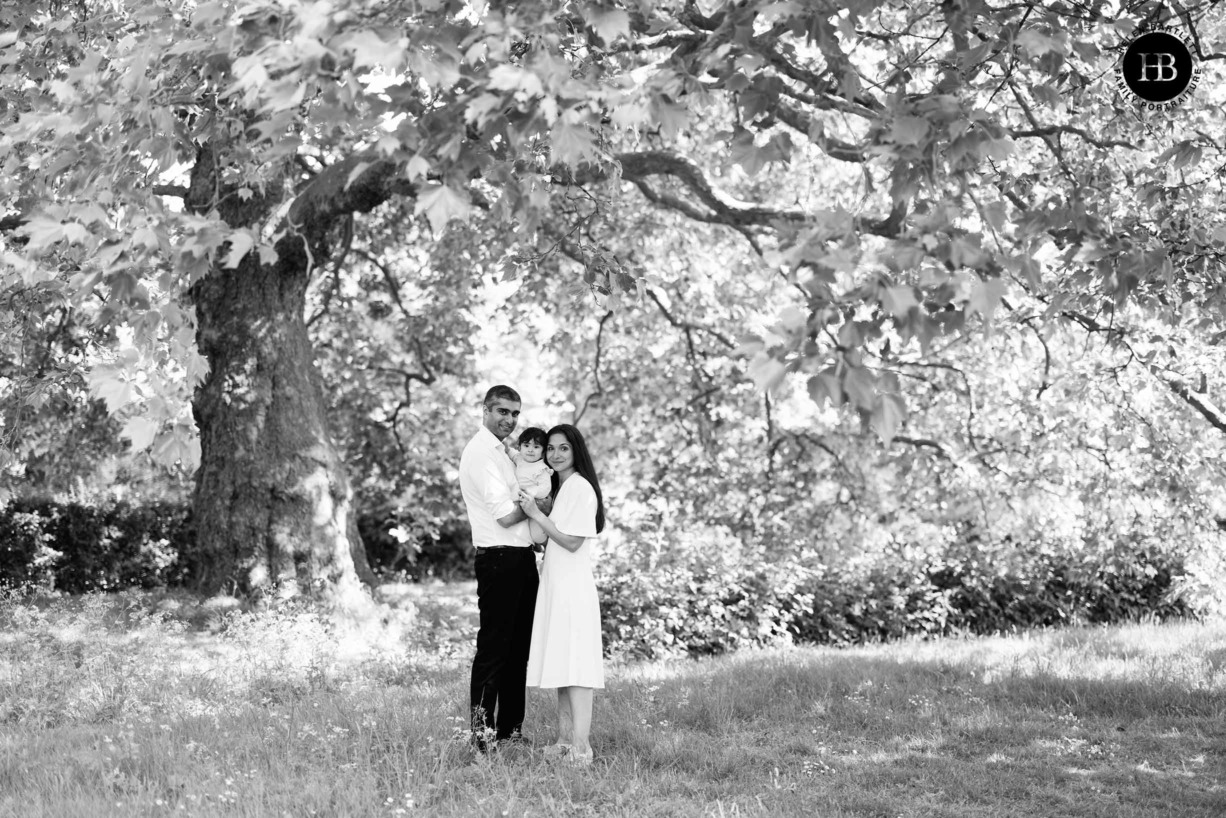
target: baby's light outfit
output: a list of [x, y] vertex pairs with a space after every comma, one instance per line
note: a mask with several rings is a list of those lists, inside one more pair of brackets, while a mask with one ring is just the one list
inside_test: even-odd
[[528, 462], [519, 457], [515, 457], [515, 470], [517, 479], [521, 488], [535, 498], [539, 499], [548, 496], [551, 491], [551, 470], [542, 459], [535, 462]]

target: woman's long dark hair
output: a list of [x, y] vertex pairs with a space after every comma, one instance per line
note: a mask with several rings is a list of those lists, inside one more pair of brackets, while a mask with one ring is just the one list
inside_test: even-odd
[[[603, 497], [594, 466], [583, 436], [575, 426], [568, 424], [559, 424], [548, 430], [547, 439], [556, 434], [561, 434], [571, 446], [575, 471], [587, 480], [594, 490], [597, 498], [596, 528], [597, 534], [603, 531], [605, 520]], [[557, 471], [551, 476], [552, 488], [552, 495], [556, 497], [561, 484]]]

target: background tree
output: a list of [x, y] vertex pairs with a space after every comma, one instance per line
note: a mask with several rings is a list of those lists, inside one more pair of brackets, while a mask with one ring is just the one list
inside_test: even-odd
[[[328, 421], [306, 321], [310, 283], [339, 269], [360, 230], [356, 218], [387, 205], [368, 225], [393, 224], [394, 235], [365, 243], [374, 255], [425, 230], [394, 217], [396, 198], [438, 234], [454, 219], [484, 214], [507, 236], [473, 256], [469, 273], [484, 271], [503, 246], [509, 261], [535, 259], [525, 292], [557, 292], [553, 255], [575, 258], [602, 314], [636, 296], [683, 336], [691, 355], [681, 369], [695, 386], [733, 377], [737, 364], [715, 370], [659, 284], [672, 270], [649, 269], [610, 226], [629, 207], [647, 232], [676, 225], [642, 207], [732, 229], [753, 252], [741, 269], [784, 286], [764, 295], [781, 311], [760, 333], [720, 332], [747, 360], [747, 375], [768, 394], [799, 376], [813, 400], [851, 407], [887, 443], [904, 431], [908, 376], [927, 354], [991, 320], [1017, 322], [1042, 336], [1066, 321], [1130, 349], [1183, 333], [1221, 340], [1220, 214], [1194, 210], [1221, 197], [1220, 108], [1211, 89], [1161, 117], [1142, 112], [1115, 87], [1110, 68], [1137, 24], [1166, 21], [1186, 28], [1208, 73], [1216, 71], [1221, 24], [1205, 6], [1168, 11], [1157, 4], [1016, 4], [582, 3], [259, 3], [152, 0], [140, 6], [11, 4], [0, 37], [0, 103], [9, 122], [0, 139], [6, 221], [5, 284], [89, 305], [98, 322], [132, 325], [143, 373], [165, 372], [190, 389], [200, 448], [194, 502], [201, 548], [213, 557], [201, 587], [255, 587], [282, 580], [345, 586], [366, 573], [349, 479]], [[112, 409], [140, 412], [129, 437], [173, 461], [194, 462], [189, 426], [168, 385], [140, 390], [133, 368], [113, 365], [93, 382]], [[1191, 372], [1141, 353], [1138, 360], [1190, 409], [1220, 430], [1222, 415]], [[720, 418], [697, 396], [689, 429], [703, 447]], [[803, 439], [779, 437], [768, 414], [769, 464]], [[397, 367], [410, 383], [429, 361], [424, 353]], [[390, 293], [371, 275], [362, 291]]]

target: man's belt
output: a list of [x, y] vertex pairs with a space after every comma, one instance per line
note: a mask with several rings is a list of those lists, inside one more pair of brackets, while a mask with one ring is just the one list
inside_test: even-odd
[[531, 552], [532, 548], [525, 546], [495, 545], [497, 546], [479, 547], [475, 548], [477, 554], [483, 554], [490, 551], [501, 550], [521, 550], [527, 552]]

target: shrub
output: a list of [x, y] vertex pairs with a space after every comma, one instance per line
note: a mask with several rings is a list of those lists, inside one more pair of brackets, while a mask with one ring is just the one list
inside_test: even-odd
[[845, 568], [820, 570], [809, 588], [814, 605], [790, 625], [800, 641], [840, 644], [962, 632], [988, 634], [1067, 624], [1109, 624], [1152, 617], [1160, 619], [1193, 616], [1197, 613], [1178, 581], [1186, 571], [1181, 555], [1123, 540], [1102, 552], [1058, 553], [1003, 542], [1004, 554], [965, 545], [955, 546], [933, 564], [908, 566], [904, 563], [858, 571]]
[[466, 523], [459, 521], [445, 521], [436, 527], [414, 526], [411, 516], [385, 511], [359, 515], [358, 526], [371, 568], [380, 575], [398, 575], [417, 581], [429, 578], [451, 581], [474, 578], [474, 569], [471, 547], [471, 531]]
[[791, 640], [790, 623], [810, 602], [800, 587], [809, 572], [797, 563], [768, 561], [761, 549], [747, 549], [725, 529], [712, 527], [689, 532], [678, 532], [650, 543], [641, 541], [611, 544], [597, 563], [604, 641], [608, 652], [638, 658], [656, 658], [664, 656], [718, 654], [744, 647], [769, 645]]
[[988, 634], [1067, 624], [1107, 624], [1140, 619], [1195, 616], [1197, 612], [1181, 579], [1187, 570], [1180, 554], [1124, 539], [1105, 548], [1058, 554], [1040, 543], [953, 543], [941, 555], [906, 558], [886, 552], [859, 564], [832, 566], [816, 564], [811, 553], [767, 560], [761, 550], [744, 546], [723, 529], [705, 529], [693, 534], [664, 532], [657, 538], [615, 544], [598, 566], [605, 645], [609, 653], [648, 658], [679, 654], [702, 655], [785, 641], [839, 645], [961, 633]]
[[42, 586], [73, 594], [136, 587], [151, 588], [179, 582], [184, 574], [178, 552], [186, 546], [186, 507], [173, 503], [156, 503], [135, 507], [122, 503], [103, 508], [44, 500], [18, 500], [9, 504], [0, 515], [0, 584]]
[[[135, 505], [120, 503], [98, 506], [41, 499], [16, 500], [0, 511], [0, 584], [12, 587], [31, 585], [71, 593], [171, 586], [189, 583], [204, 556], [195, 550], [190, 511], [186, 503], [158, 502]], [[469, 529], [462, 523], [446, 522], [433, 532], [418, 532], [398, 517], [381, 514], [361, 515], [358, 525], [366, 545], [372, 569], [384, 574], [398, 573], [416, 580], [432, 577], [450, 580], [472, 578]], [[411, 532], [417, 539], [396, 536], [403, 531]]]

